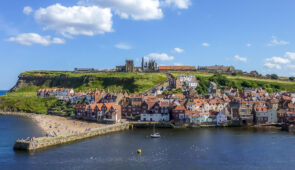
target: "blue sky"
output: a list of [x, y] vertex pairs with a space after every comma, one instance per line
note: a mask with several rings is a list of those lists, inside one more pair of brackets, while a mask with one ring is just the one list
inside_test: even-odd
[[30, 70], [72, 70], [76, 67], [82, 67], [102, 69], [111, 68], [124, 63], [125, 59], [134, 59], [138, 65], [142, 56], [156, 59], [160, 65], [212, 65], [216, 64], [231, 65], [246, 71], [256, 70], [264, 74], [273, 73], [286, 76], [295, 76], [295, 13], [293, 9], [295, 5], [295, 0], [148, 0], [76, 0], [71, 1], [65, 0], [2, 0], [0, 8], [0, 55], [1, 59], [0, 76], [0, 89], [9, 89], [16, 83], [18, 75], [22, 72]]

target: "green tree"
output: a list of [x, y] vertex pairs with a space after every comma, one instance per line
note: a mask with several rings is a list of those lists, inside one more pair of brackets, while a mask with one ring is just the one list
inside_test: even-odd
[[179, 88], [175, 90], [175, 93], [183, 93], [183, 90], [180, 88]]
[[243, 71], [242, 70], [238, 70], [237, 72], [236, 70], [237, 75], [242, 75], [243, 73]]
[[199, 84], [196, 89], [198, 93], [199, 94], [203, 95], [207, 93], [208, 91], [209, 80], [206, 78], [201, 77], [197, 77], [197, 79], [199, 82]]
[[232, 76], [237, 76], [237, 74], [238, 73], [234, 72], [233, 71]]
[[169, 92], [166, 90], [165, 90], [161, 93], [164, 95], [165, 95]]
[[273, 93], [273, 89], [272, 88], [268, 88], [265, 90], [269, 93]]
[[279, 78], [278, 75], [275, 74], [271, 74], [270, 76], [272, 80], [273, 79], [277, 80]]
[[213, 75], [213, 76], [209, 78], [209, 80], [214, 82], [218, 84], [220, 86], [228, 86], [229, 82], [230, 83], [229, 79], [225, 76], [220, 74], [217, 74]]
[[294, 81], [295, 77], [289, 77], [290, 82], [291, 81]]

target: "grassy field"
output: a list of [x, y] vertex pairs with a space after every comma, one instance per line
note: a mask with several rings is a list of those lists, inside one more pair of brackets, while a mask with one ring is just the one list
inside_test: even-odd
[[[232, 82], [233, 82], [238, 86], [243, 87], [243, 84], [250, 84], [250, 87], [252, 83], [254, 87], [270, 88], [274, 88], [279, 87], [283, 90], [286, 90], [290, 92], [295, 92], [295, 82], [293, 81], [286, 81], [267, 79], [257, 78], [253, 77], [241, 76], [235, 76], [224, 74], [225, 77]], [[194, 75], [197, 77], [205, 79], [208, 79], [214, 75], [213, 73], [193, 72], [169, 72], [175, 77], [176, 77], [181, 74], [187, 74], [185, 75], [191, 74], [189, 75]]]
[[28, 87], [18, 90], [20, 91], [7, 93], [5, 96], [1, 96], [0, 99], [0, 110], [7, 111], [16, 111], [27, 112], [45, 114], [47, 113], [49, 108], [57, 102], [57, 98], [39, 98], [38, 99], [36, 89], [37, 91], [38, 87], [34, 86], [30, 87]]
[[[80, 73], [61, 71], [29, 71], [21, 74], [20, 77], [30, 77], [31, 79], [26, 82], [25, 87], [17, 88], [17, 90], [0, 97], [0, 110], [7, 111], [18, 111], [38, 113], [43, 114], [52, 113], [66, 115], [73, 115], [73, 106], [66, 103], [59, 102], [56, 98], [41, 98], [37, 97], [37, 93], [38, 89], [43, 88], [60, 87], [73, 88], [77, 91], [80, 90], [85, 91], [96, 88], [119, 92], [121, 90], [133, 93], [140, 93], [156, 85], [161, 83], [167, 79], [167, 75], [160, 73]], [[34, 79], [38, 80], [37, 82], [38, 86], [34, 84]]]

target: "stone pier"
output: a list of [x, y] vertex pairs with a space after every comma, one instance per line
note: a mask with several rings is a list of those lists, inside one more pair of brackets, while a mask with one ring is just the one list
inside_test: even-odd
[[123, 131], [124, 130], [128, 130], [130, 125], [127, 121], [126, 123], [125, 123], [110, 125], [103, 127], [97, 128], [90, 131], [80, 133], [66, 136], [46, 137], [41, 137], [29, 140], [18, 140], [15, 142], [14, 149], [17, 150], [21, 150], [32, 151], [40, 149], [44, 149], [48, 147], [64, 144], [72, 142], [81, 140], [92, 137], [97, 136], [103, 135], [115, 132]]

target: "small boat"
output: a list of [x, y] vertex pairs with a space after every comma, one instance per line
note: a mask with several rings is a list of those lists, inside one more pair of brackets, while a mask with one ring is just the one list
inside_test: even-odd
[[160, 138], [160, 136], [161, 138], [160, 133], [156, 133], [155, 130], [155, 125], [154, 123], [153, 132], [150, 136], [152, 138]]
[[161, 138], [160, 133], [154, 133], [150, 135], [152, 139], [153, 138], [160, 138], [160, 136]]

